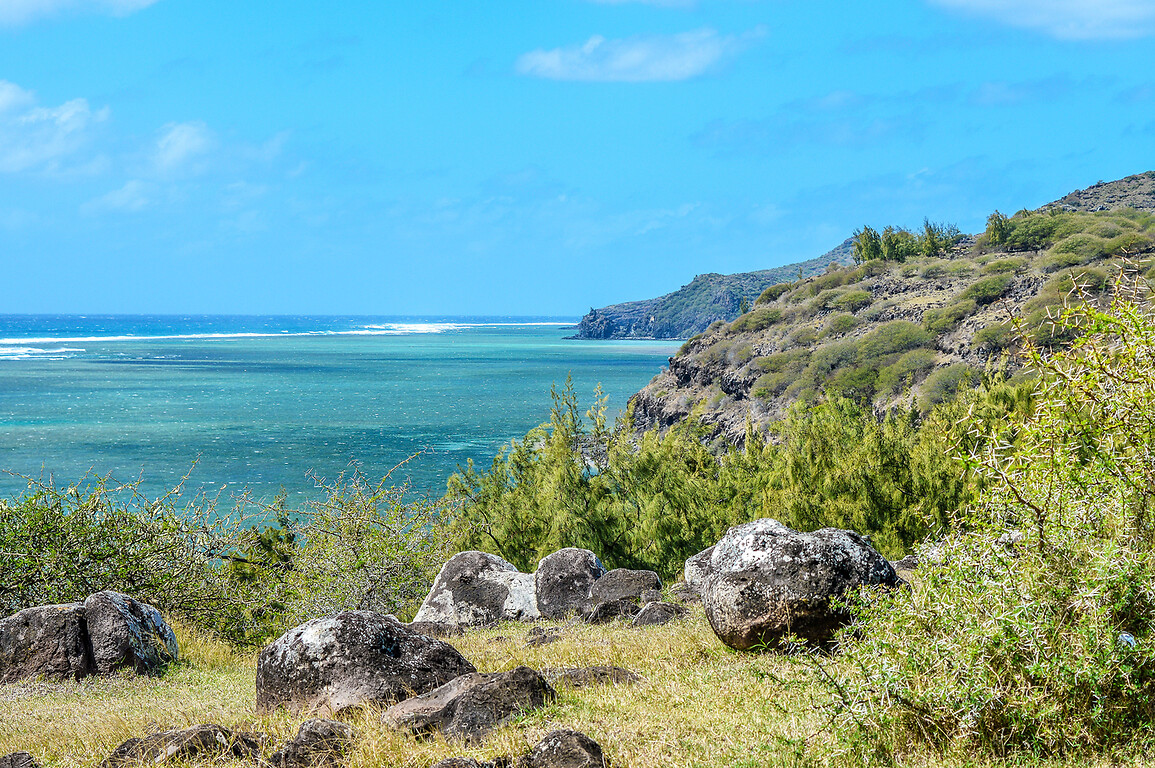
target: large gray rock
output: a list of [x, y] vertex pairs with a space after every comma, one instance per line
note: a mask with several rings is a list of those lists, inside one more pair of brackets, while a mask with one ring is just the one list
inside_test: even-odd
[[536, 591], [537, 605], [542, 618], [559, 620], [585, 608], [590, 589], [594, 582], [606, 573], [606, 569], [594, 553], [588, 550], [575, 548], [565, 548], [547, 556], [539, 562], [536, 573]]
[[205, 724], [185, 729], [160, 732], [141, 738], [133, 738], [121, 744], [100, 764], [100, 768], [115, 768], [126, 765], [158, 764], [169, 761], [183, 761], [192, 758], [227, 756], [254, 760], [260, 757], [260, 741], [253, 735], [232, 731], [219, 725]]
[[521, 757], [516, 764], [517, 768], [605, 768], [606, 762], [601, 746], [582, 733], [570, 730], [555, 730], [546, 735], [529, 754]]
[[344, 763], [344, 755], [353, 747], [356, 734], [352, 727], [344, 723], [327, 719], [310, 719], [301, 724], [294, 739], [287, 742], [269, 758], [269, 764], [275, 768], [334, 768]]
[[534, 574], [519, 573], [514, 566], [498, 556], [478, 551], [468, 551], [456, 554], [445, 563], [415, 617], [414, 622], [461, 626], [490, 624], [505, 620], [535, 620], [540, 617], [536, 602]]
[[684, 567], [684, 582], [700, 594], [704, 587], [709, 573], [710, 564], [714, 549], [713, 545], [686, 560]]
[[662, 586], [661, 580], [656, 572], [647, 570], [634, 570], [619, 568], [610, 571], [596, 580], [591, 586], [588, 598], [594, 604], [624, 599], [631, 599], [641, 603], [659, 599]]
[[0, 756], [0, 768], [41, 768], [40, 765], [30, 753], [21, 751]]
[[831, 600], [862, 585], [897, 585], [899, 580], [889, 562], [856, 532], [828, 528], [810, 533], [799, 533], [772, 519], [761, 519], [731, 528], [714, 548], [703, 596], [706, 614], [717, 636], [727, 645], [742, 650], [757, 647], [776, 648], [785, 636], [792, 635], [814, 644], [826, 644], [849, 618], [844, 611], [831, 605]]
[[388, 705], [429, 691], [475, 669], [452, 645], [408, 629], [395, 619], [370, 611], [344, 611], [332, 617], [312, 620], [287, 632], [260, 653], [257, 665], [256, 688], [258, 709], [264, 713], [282, 706], [294, 712], [334, 713], [344, 708], [369, 703]]
[[108, 674], [123, 668], [129, 668], [141, 674], [155, 674], [170, 662], [178, 659], [178, 647], [175, 635], [156, 608], [140, 602], [125, 594], [113, 591], [103, 591], [88, 597], [83, 605], [96, 673]]
[[462, 676], [424, 695], [408, 699], [388, 708], [384, 714], [384, 720], [394, 728], [416, 733], [441, 730], [448, 738], [476, 742], [505, 719], [517, 713], [540, 707], [556, 697], [556, 693], [539, 672], [523, 666], [507, 672], [486, 674], [474, 673]]
[[79, 603], [27, 608], [0, 621], [0, 682], [10, 682], [26, 678], [43, 677], [56, 680], [67, 679], [78, 679], [93, 672], [94, 666], [87, 636], [84, 605]]

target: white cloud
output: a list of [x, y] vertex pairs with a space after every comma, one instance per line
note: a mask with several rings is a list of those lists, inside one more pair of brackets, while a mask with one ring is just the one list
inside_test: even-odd
[[640, 36], [618, 39], [607, 39], [597, 34], [582, 44], [547, 50], [540, 49], [523, 54], [517, 61], [516, 68], [520, 74], [557, 80], [621, 82], [681, 81], [705, 74], [765, 34], [762, 27], [742, 36], [724, 36], [712, 29], [706, 28], [669, 36]]
[[65, 13], [88, 12], [124, 16], [154, 4], [158, 0], [0, 0], [0, 26], [19, 26], [43, 18], [55, 17]]
[[108, 211], [137, 212], [144, 209], [150, 204], [152, 191], [151, 186], [140, 180], [129, 180], [123, 187], [111, 191], [100, 197], [90, 201], [81, 206], [82, 213], [93, 214]]
[[929, 0], [934, 4], [989, 18], [1013, 26], [1037, 30], [1059, 39], [1076, 40], [1098, 40], [1136, 38], [1155, 34], [1155, 3], [1150, 0]]
[[108, 119], [108, 108], [93, 111], [84, 98], [70, 100], [56, 107], [37, 106], [34, 94], [6, 81], [0, 81], [0, 173], [15, 173], [33, 170], [57, 170], [63, 161], [82, 147], [88, 140], [90, 126]]
[[214, 143], [213, 137], [206, 125], [201, 122], [167, 124], [156, 144], [153, 159], [156, 170], [167, 175], [187, 169], [212, 148]]

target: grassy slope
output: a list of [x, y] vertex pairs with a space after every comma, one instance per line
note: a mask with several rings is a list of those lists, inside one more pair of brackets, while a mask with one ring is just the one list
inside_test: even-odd
[[[419, 742], [380, 726], [377, 712], [363, 712], [351, 720], [361, 735], [349, 767], [427, 766], [447, 756], [464, 755], [482, 759], [525, 752], [552, 728], [572, 728], [585, 732], [602, 745], [612, 766], [770, 766], [843, 764], [823, 751], [822, 718], [815, 712], [813, 696], [826, 695], [815, 688], [782, 685], [779, 679], [799, 679], [800, 672], [780, 655], [737, 653], [721, 646], [698, 607], [688, 620], [663, 627], [636, 629], [621, 623], [601, 627], [562, 625], [563, 639], [538, 648], [524, 645], [528, 626], [515, 624], [473, 631], [452, 641], [481, 671], [504, 671], [523, 664], [534, 668], [615, 664], [638, 671], [646, 679], [637, 685], [560, 689], [557, 702], [501, 728], [479, 747], [467, 748], [437, 738]], [[232, 652], [228, 647], [180, 632], [185, 659], [157, 680], [127, 676], [68, 683], [33, 682], [0, 686], [0, 755], [15, 750], [29, 750], [47, 766], [92, 766], [124, 740], [158, 730], [208, 722], [272, 735], [271, 748], [294, 733], [301, 719], [284, 714], [257, 716], [254, 707], [255, 654]], [[913, 754], [903, 764], [913, 766], [981, 766], [965, 757]], [[811, 736], [810, 759], [802, 763], [779, 737], [795, 739]]]

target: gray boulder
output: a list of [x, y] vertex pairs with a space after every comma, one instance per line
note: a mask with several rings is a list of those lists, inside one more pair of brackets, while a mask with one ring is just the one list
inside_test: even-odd
[[713, 550], [703, 598], [707, 616], [717, 636], [728, 646], [741, 650], [757, 647], [775, 648], [789, 634], [814, 644], [827, 644], [850, 617], [830, 601], [862, 585], [896, 586], [899, 580], [889, 562], [855, 532], [829, 528], [809, 533], [799, 533], [772, 519], [762, 519], [731, 528]]
[[42, 768], [36, 760], [30, 753], [21, 751], [0, 756], [0, 768]]
[[600, 745], [582, 733], [570, 730], [555, 730], [546, 735], [529, 754], [521, 757], [516, 764], [517, 768], [604, 768], [607, 764]]
[[108, 674], [123, 668], [130, 668], [141, 674], [156, 674], [167, 664], [178, 658], [178, 647], [175, 635], [156, 608], [140, 602], [129, 596], [115, 591], [103, 591], [88, 597], [83, 605], [96, 673]]
[[113, 768], [124, 765], [138, 766], [146, 763], [155, 764], [198, 757], [214, 757], [227, 756], [251, 760], [259, 759], [260, 753], [260, 741], [257, 736], [232, 731], [219, 725], [205, 724], [185, 729], [160, 732], [141, 738], [130, 739], [121, 744], [100, 764], [100, 768]]
[[668, 591], [671, 600], [684, 604], [695, 604], [701, 602], [701, 595], [699, 591], [689, 585], [684, 581], [679, 581], [671, 586]]
[[583, 615], [584, 620], [590, 624], [604, 624], [619, 619], [631, 619], [639, 613], [641, 606], [634, 598], [623, 598], [599, 603]]
[[350, 725], [328, 719], [310, 719], [301, 724], [294, 739], [286, 743], [270, 757], [269, 764], [275, 768], [333, 768], [342, 764], [346, 754], [353, 746], [355, 739], [355, 731]]
[[633, 619], [632, 624], [637, 627], [662, 625], [681, 618], [687, 614], [687, 608], [673, 603], [656, 601], [647, 603]]
[[258, 711], [266, 712], [282, 707], [294, 712], [337, 712], [342, 709], [368, 703], [388, 705], [429, 691], [475, 669], [454, 647], [444, 642], [410, 630], [394, 619], [371, 611], [344, 611], [332, 617], [312, 620], [287, 632], [260, 653], [257, 664], [256, 689]]
[[486, 674], [474, 673], [462, 676], [425, 694], [405, 700], [388, 708], [384, 714], [385, 721], [395, 729], [424, 734], [438, 729], [450, 738], [471, 742], [479, 741], [491, 730], [512, 715], [540, 707], [556, 697], [556, 693], [539, 672], [523, 666], [507, 672]]
[[645, 570], [634, 570], [619, 568], [610, 571], [596, 580], [591, 586], [588, 598], [591, 603], [595, 604], [624, 599], [632, 599], [641, 603], [660, 598], [661, 580], [656, 572]]
[[505, 620], [533, 621], [540, 617], [536, 602], [534, 574], [519, 573], [514, 566], [498, 556], [478, 551], [469, 551], [456, 554], [444, 564], [415, 618], [416, 623], [432, 623], [463, 626], [490, 624]]
[[714, 548], [712, 546], [685, 560], [684, 569], [684, 582], [700, 594], [704, 587], [709, 571]]
[[594, 582], [606, 573], [606, 569], [594, 553], [588, 550], [575, 548], [565, 548], [547, 556], [540, 561], [536, 573], [536, 601], [541, 617], [548, 619], [560, 619], [581, 611], [586, 605], [590, 589]]
[[80, 603], [42, 606], [25, 609], [0, 621], [0, 683], [29, 678], [42, 677], [55, 680], [78, 679], [93, 672], [94, 666], [87, 636], [84, 605]]

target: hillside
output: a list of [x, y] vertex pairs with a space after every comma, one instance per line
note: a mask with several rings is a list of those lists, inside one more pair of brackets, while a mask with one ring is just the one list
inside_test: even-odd
[[[688, 341], [660, 375], [633, 398], [637, 428], [666, 428], [694, 415], [718, 443], [741, 444], [748, 420], [763, 430], [795, 401], [812, 401], [823, 395], [843, 395], [878, 408], [912, 404], [924, 411], [974, 383], [992, 366], [1012, 366], [1018, 320], [1023, 332], [1044, 345], [1062, 344], [1049, 321], [1068, 296], [1102, 300], [1126, 262], [1146, 261], [1155, 249], [1155, 174], [1144, 174], [1078, 191], [1036, 211], [1021, 211], [1010, 219], [994, 213], [988, 231], [930, 255], [909, 252], [892, 259], [873, 259], [767, 289], [746, 314], [729, 323], [718, 323]], [[906, 232], [908, 251], [918, 246], [918, 237]]]
[[698, 275], [688, 284], [676, 291], [657, 298], [623, 303], [592, 310], [580, 320], [574, 339], [602, 339], [685, 338], [704, 331], [712, 322], [733, 320], [740, 314], [743, 299], [750, 304], [769, 286], [787, 280], [821, 274], [831, 262], [849, 263], [851, 254], [851, 242], [847, 240], [836, 248], [814, 259], [771, 269], [728, 275], [713, 273]]

